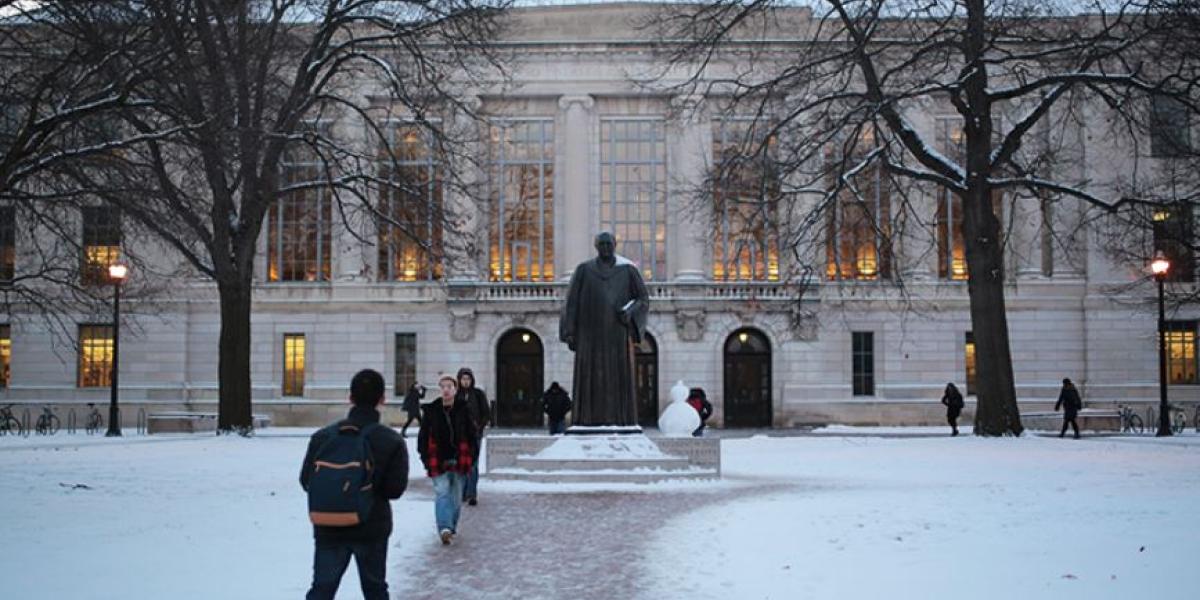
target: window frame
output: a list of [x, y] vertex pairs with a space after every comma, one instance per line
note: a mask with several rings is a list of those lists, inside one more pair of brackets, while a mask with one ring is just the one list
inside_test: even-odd
[[[602, 228], [613, 233], [617, 242], [617, 253], [634, 260], [647, 281], [663, 281], [669, 279], [667, 245], [668, 235], [668, 200], [669, 154], [666, 121], [662, 116], [606, 116], [600, 118], [599, 179], [600, 198], [599, 219]], [[631, 190], [635, 198], [647, 189], [649, 194], [649, 201], [629, 201]], [[632, 126], [638, 129], [638, 137], [632, 137], [628, 132]], [[648, 177], [631, 178], [636, 173], [648, 173]], [[629, 251], [633, 247], [638, 248], [636, 254]], [[649, 152], [641, 152], [646, 145]]]
[[[326, 283], [332, 280], [333, 218], [333, 193], [324, 176], [328, 165], [306, 145], [287, 149], [280, 162], [280, 183], [285, 188], [297, 183], [309, 187], [280, 193], [267, 212], [267, 282], [274, 284]], [[313, 210], [315, 221], [311, 248], [307, 236], [307, 229], [310, 225], [307, 214], [288, 220], [288, 212], [294, 214], [301, 208]], [[304, 126], [326, 136], [332, 124], [327, 121], [310, 121]], [[302, 242], [305, 248], [305, 258], [289, 257], [288, 252], [294, 253]], [[310, 259], [313, 265], [313, 279], [308, 279], [308, 266]], [[308, 181], [302, 175], [310, 170], [316, 177]], [[284, 275], [298, 272], [304, 273], [301, 279]], [[301, 174], [301, 178], [291, 179], [297, 173]], [[306, 256], [311, 249], [311, 259]]]
[[[281, 385], [281, 397], [304, 397], [306, 381], [307, 359], [307, 352], [308, 346], [305, 332], [299, 332], [283, 333], [283, 375]], [[289, 341], [298, 339], [301, 343], [300, 354], [294, 354], [295, 344], [289, 345]], [[298, 389], [294, 386], [299, 385]]]
[[[554, 194], [555, 154], [555, 122], [553, 117], [505, 117], [492, 120], [489, 124], [489, 167], [488, 277], [492, 281], [553, 282], [555, 273], [554, 262], [555, 201]], [[528, 198], [518, 193], [515, 204], [509, 196], [507, 175], [509, 167], [533, 168], [537, 173], [536, 218], [523, 222], [535, 230], [537, 234], [521, 236], [519, 225], [512, 231], [505, 230], [513, 221], [508, 218], [513, 212], [509, 207], [521, 207]], [[527, 150], [536, 148], [535, 157], [509, 156], [510, 144], [514, 149], [519, 145]], [[518, 253], [519, 247], [525, 247], [527, 262], [524, 277], [519, 276]], [[520, 130], [536, 125], [510, 143], [506, 143], [508, 131]], [[537, 131], [536, 141], [532, 132]]]
[[875, 381], [876, 377], [874, 331], [851, 331], [851, 353], [852, 371], [851, 375], [852, 391], [852, 396], [859, 397], [875, 397]]
[[[77, 333], [77, 367], [76, 388], [100, 388], [111, 387], [114, 352], [114, 326], [109, 323], [79, 323]], [[95, 347], [98, 341], [103, 347], [105, 338], [107, 340], [106, 359], [98, 364], [108, 366], [102, 371], [86, 368], [95, 361], [90, 353], [86, 351], [89, 347]], [[92, 336], [85, 336], [85, 331], [94, 332], [107, 330], [107, 338]], [[85, 380], [85, 377], [97, 377], [95, 381]], [[99, 351], [105, 351], [102, 346]]]
[[[1195, 385], [1200, 383], [1200, 355], [1197, 351], [1198, 331], [1198, 320], [1168, 320], [1164, 324], [1168, 385]], [[1181, 378], [1175, 378], [1175, 364], [1183, 362], [1182, 372], [1185, 376]], [[1185, 355], [1180, 358], [1175, 358], [1174, 352], [1176, 344], [1183, 349]], [[1190, 357], [1185, 356], [1190, 353]]]
[[[418, 334], [414, 332], [395, 332], [393, 344], [394, 353], [393, 357], [394, 395], [398, 397], [403, 397], [411, 385], [417, 383], [418, 379], [417, 373], [418, 369]], [[410, 373], [402, 374], [401, 339], [411, 340], [411, 360], [406, 361], [410, 369]]]
[[[422, 173], [423, 178], [408, 198], [396, 198], [409, 192], [389, 185], [380, 187], [376, 202], [377, 211], [398, 222], [406, 222], [397, 212], [410, 204], [406, 201], [417, 198], [416, 193], [419, 184], [424, 215], [419, 214], [409, 224], [412, 229], [424, 228], [425, 240], [413, 241], [414, 233], [383, 219], [377, 219], [376, 235], [378, 243], [378, 251], [376, 259], [377, 281], [396, 284], [416, 284], [438, 281], [444, 279], [445, 191], [443, 180], [446, 165], [434, 141], [434, 135], [429, 129], [430, 125], [441, 122], [437, 118], [423, 122], [413, 119], [390, 119], [384, 124], [387, 141], [378, 148], [377, 166], [380, 178], [403, 187], [397, 170], [413, 169]], [[395, 155], [389, 159], [387, 154], [400, 148], [400, 133], [414, 130], [421, 139], [420, 156], [406, 158]], [[406, 261], [400, 256], [409, 245], [415, 246], [412, 262], [412, 275], [399, 266]]]

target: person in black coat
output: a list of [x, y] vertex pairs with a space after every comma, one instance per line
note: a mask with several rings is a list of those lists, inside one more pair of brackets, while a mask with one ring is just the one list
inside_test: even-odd
[[542, 408], [548, 419], [549, 434], [554, 435], [564, 433], [566, 429], [565, 422], [566, 415], [571, 411], [572, 405], [571, 399], [565, 390], [555, 380], [543, 395]]
[[[398, 498], [405, 492], [408, 481], [408, 453], [405, 443], [398, 433], [389, 427], [380, 425], [365, 433], [375, 462], [373, 487], [376, 497], [367, 519], [359, 525], [347, 527], [314, 526], [315, 549], [312, 587], [306, 596], [308, 600], [333, 599], [352, 555], [356, 560], [364, 598], [371, 600], [389, 598], [386, 574], [388, 540], [393, 528], [390, 500]], [[374, 370], [366, 369], [353, 376], [350, 389], [350, 400], [353, 405], [347, 418], [317, 431], [310, 439], [300, 474], [300, 485], [307, 491], [315, 466], [315, 457], [323, 445], [340, 431], [342, 426], [353, 425], [360, 430], [370, 424], [380, 424], [380, 408], [386, 400], [386, 389], [383, 376]]]
[[411, 423], [416, 420], [419, 428], [421, 423], [420, 410], [420, 402], [425, 396], [427, 388], [415, 382], [407, 391], [403, 401], [402, 408], [406, 413], [407, 417], [406, 421], [401, 430], [401, 437], [406, 437], [406, 430]]
[[713, 406], [707, 399], [705, 391], [701, 388], [698, 387], [689, 389], [689, 395], [686, 402], [696, 410], [700, 419], [700, 424], [697, 429], [692, 433], [693, 437], [702, 437], [705, 429], [707, 419], [710, 418], [713, 412]]
[[490, 423], [491, 417], [489, 403], [485, 392], [477, 387], [472, 370], [464, 367], [458, 371], [457, 377], [458, 389], [457, 394], [464, 402], [474, 423], [477, 436], [474, 446], [476, 452], [472, 471], [468, 475], [463, 492], [463, 500], [473, 507], [477, 504], [478, 468], [479, 453], [481, 449], [485, 430]]
[[462, 493], [468, 475], [471, 471], [478, 452], [474, 446], [478, 438], [473, 419], [462, 396], [457, 394], [456, 380], [447, 374], [439, 380], [440, 398], [426, 405], [418, 436], [417, 446], [419, 455], [434, 488], [436, 525], [443, 544], [450, 544], [456, 532], [462, 503]]
[[957, 421], [965, 404], [962, 394], [951, 381], [946, 387], [942, 398], [941, 403], [947, 407], [947, 420], [952, 429], [952, 436], [960, 435], [957, 426]]
[[1062, 409], [1064, 414], [1064, 419], [1062, 428], [1059, 438], [1064, 437], [1068, 426], [1069, 425], [1073, 430], [1075, 440], [1080, 438], [1079, 428], [1076, 421], [1078, 411], [1082, 409], [1082, 401], [1078, 391], [1069, 378], [1064, 378], [1062, 387], [1055, 407], [1055, 411]]

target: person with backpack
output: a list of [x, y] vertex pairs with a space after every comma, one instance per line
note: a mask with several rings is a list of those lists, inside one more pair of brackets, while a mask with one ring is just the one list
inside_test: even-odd
[[401, 437], [405, 439], [407, 429], [412, 422], [416, 420], [419, 428], [421, 423], [420, 412], [420, 402], [425, 396], [426, 392], [426, 388], [418, 383], [414, 383], [407, 391], [403, 401], [402, 407], [407, 416], [406, 421], [401, 430]]
[[389, 598], [386, 577], [388, 539], [393, 527], [390, 501], [400, 497], [407, 488], [409, 459], [405, 443], [396, 431], [380, 423], [380, 408], [386, 401], [386, 388], [383, 376], [374, 370], [366, 369], [355, 374], [351, 381], [349, 399], [353, 405], [347, 417], [314, 433], [310, 439], [300, 474], [300, 484], [307, 493], [309, 510], [314, 532], [315, 548], [312, 585], [306, 596], [307, 600], [333, 599], [352, 555], [356, 563], [365, 600], [383, 600]]
[[457, 395], [463, 399], [474, 424], [477, 436], [474, 446], [475, 453], [472, 469], [468, 475], [464, 485], [462, 500], [471, 506], [477, 505], [477, 491], [479, 475], [478, 470], [479, 453], [481, 449], [486, 427], [491, 423], [491, 417], [488, 400], [485, 392], [476, 387], [474, 374], [471, 369], [464, 367], [459, 370], [457, 376], [458, 390]]
[[1061, 438], [1065, 436], [1068, 425], [1073, 429], [1074, 439], [1080, 439], [1080, 434], [1076, 419], [1078, 411], [1082, 409], [1082, 401], [1077, 389], [1073, 384], [1069, 378], [1064, 378], [1062, 388], [1055, 407], [1055, 411], [1062, 409], [1064, 413], [1064, 419], [1061, 431], [1059, 437]]
[[701, 388], [698, 387], [690, 389], [686, 402], [696, 410], [700, 418], [700, 425], [692, 432], [693, 437], [702, 437], [706, 426], [707, 419], [711, 417], [713, 410], [712, 404], [707, 400], [705, 391]]
[[548, 419], [549, 435], [555, 435], [565, 433], [566, 428], [565, 417], [571, 411], [572, 405], [569, 395], [555, 380], [544, 393], [542, 402], [543, 410]]
[[947, 413], [946, 417], [949, 424], [952, 428], [952, 436], [959, 435], [957, 421], [965, 404], [963, 397], [957, 387], [950, 381], [946, 387], [942, 398], [941, 403], [947, 407]]
[[475, 445], [478, 439], [474, 423], [462, 395], [457, 394], [456, 379], [446, 374], [439, 381], [440, 399], [425, 405], [425, 412], [419, 429], [417, 446], [420, 457], [428, 475], [432, 480], [435, 496], [435, 522], [442, 544], [449, 545], [456, 533], [461, 510], [463, 490], [467, 476], [471, 472], [477, 452]]

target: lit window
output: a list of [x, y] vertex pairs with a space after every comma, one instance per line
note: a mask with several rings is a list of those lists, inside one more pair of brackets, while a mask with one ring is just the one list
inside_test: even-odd
[[412, 385], [417, 381], [416, 376], [417, 362], [416, 333], [396, 333], [395, 338], [395, 362], [394, 383], [396, 396], [403, 396]]
[[86, 285], [100, 285], [109, 283], [108, 267], [120, 260], [121, 228], [118, 213], [110, 207], [83, 207], [82, 212], [82, 234], [81, 281]]
[[1199, 383], [1197, 375], [1197, 363], [1196, 340], [1197, 323], [1193, 321], [1173, 321], [1167, 323], [1165, 335], [1167, 352], [1167, 360], [1168, 382], [1172, 384], [1194, 384]]
[[11, 374], [10, 370], [11, 358], [11, 328], [9, 324], [0, 325], [0, 388], [7, 388], [9, 384]]
[[378, 225], [378, 280], [409, 282], [441, 279], [443, 275], [443, 189], [441, 168], [430, 133], [419, 124], [405, 122], [393, 124], [388, 130], [388, 144], [380, 146], [377, 160], [380, 178], [389, 182], [381, 188], [378, 210], [387, 219], [380, 219]]
[[[848, 146], [837, 146], [826, 156], [829, 162], [828, 177], [828, 189], [838, 191], [828, 215], [826, 242], [826, 278], [831, 279], [849, 279], [870, 280], [891, 278], [892, 255], [890, 250], [892, 185], [880, 163], [861, 166], [860, 161], [876, 145], [874, 131], [868, 127]], [[853, 177], [842, 180], [845, 171], [862, 167]]]
[[313, 148], [296, 146], [289, 149], [281, 166], [283, 191], [268, 213], [268, 282], [306, 282], [329, 281], [331, 277], [332, 199], [328, 186], [322, 184], [326, 179], [324, 161]]
[[770, 160], [775, 139], [768, 139], [763, 147], [764, 136], [752, 119], [720, 119], [713, 122], [713, 153], [717, 162], [714, 190], [715, 232], [712, 273], [714, 281], [753, 280], [777, 281], [779, 277], [779, 258], [777, 216], [779, 183]]
[[554, 122], [548, 119], [499, 122], [491, 127], [491, 184], [489, 242], [490, 279], [494, 281], [553, 281], [554, 274], [553, 265], [553, 204]]
[[967, 394], [972, 395], [976, 394], [976, 377], [977, 373], [976, 366], [976, 349], [973, 337], [973, 332], [966, 332], [965, 337], [965, 370]]
[[[964, 220], [964, 210], [961, 197], [948, 188], [939, 187], [936, 198], [937, 204], [935, 221], [936, 227], [938, 259], [938, 276], [942, 279], [966, 281], [969, 273], [965, 255]], [[937, 136], [938, 148], [941, 153], [960, 166], [965, 163], [965, 135], [961, 126], [961, 118], [937, 118]], [[998, 190], [992, 190], [992, 211], [1002, 222], [1003, 204], [1003, 194]]]
[[107, 387], [111, 385], [113, 353], [113, 328], [109, 325], [79, 325], [79, 348], [78, 379], [78, 387]]
[[666, 239], [667, 212], [666, 197], [666, 150], [665, 125], [662, 119], [624, 119], [601, 119], [600, 178], [600, 210], [601, 228], [614, 234], [617, 244], [617, 253], [639, 265], [646, 280], [664, 280], [667, 272]]
[[305, 334], [284, 334], [284, 363], [283, 396], [303, 396], [305, 379]]

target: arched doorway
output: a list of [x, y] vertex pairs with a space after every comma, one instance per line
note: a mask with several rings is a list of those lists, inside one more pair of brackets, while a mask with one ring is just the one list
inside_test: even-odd
[[772, 417], [771, 388], [771, 351], [769, 341], [760, 331], [746, 328], [736, 331], [727, 338], [724, 347], [724, 394], [723, 399], [725, 427], [771, 427]]
[[658, 411], [658, 375], [657, 346], [656, 342], [651, 334], [645, 332], [642, 342], [635, 345], [635, 392], [637, 400], [638, 414], [638, 424], [644, 427], [657, 425]]
[[502, 336], [497, 345], [496, 355], [497, 381], [495, 422], [499, 425], [511, 427], [536, 427], [542, 424], [541, 398], [543, 387], [543, 346], [539, 337], [528, 329], [515, 329]]

